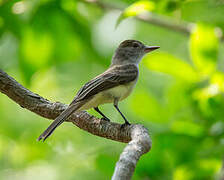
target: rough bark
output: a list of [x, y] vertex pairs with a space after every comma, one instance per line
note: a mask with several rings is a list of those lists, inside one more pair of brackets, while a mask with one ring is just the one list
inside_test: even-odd
[[147, 129], [140, 125], [136, 126], [131, 130], [131, 139], [132, 139], [125, 148], [120, 156], [120, 158], [116, 165], [115, 170], [113, 175], [112, 180], [124, 180], [131, 179], [132, 176], [137, 163], [139, 159], [143, 154], [148, 152], [150, 150], [151, 146], [151, 142]]
[[[92, 134], [109, 139], [125, 143], [129, 142], [120, 156], [120, 158], [116, 165], [114, 174], [112, 178], [113, 180], [117, 180], [122, 179], [122, 180], [131, 179], [131, 177], [138, 161], [141, 156], [149, 151], [151, 147], [151, 140], [148, 133], [147, 129], [141, 125], [135, 124], [121, 128], [121, 125], [116, 123], [104, 121], [91, 115], [84, 111], [77, 113], [73, 113], [67, 120], [82, 129]], [[59, 102], [52, 102], [32, 92], [24, 87], [6, 73], [0, 70], [0, 92], [6, 95], [22, 107], [27, 109], [43, 117], [50, 119], [55, 119], [62, 111], [66, 109], [67, 105]]]

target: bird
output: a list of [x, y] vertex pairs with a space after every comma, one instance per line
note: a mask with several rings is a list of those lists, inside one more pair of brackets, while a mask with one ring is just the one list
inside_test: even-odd
[[130, 124], [118, 107], [118, 103], [128, 97], [131, 93], [135, 86], [138, 79], [139, 73], [139, 69], [138, 65], [144, 55], [156, 49], [160, 48], [160, 46], [148, 46], [137, 40], [126, 40], [121, 42], [117, 49], [112, 57], [111, 63], [108, 69], [85, 84], [81, 88], [77, 93], [73, 100], [69, 105], [50, 125], [38, 138], [38, 141], [42, 140], [44, 141], [53, 133], [56, 128], [60, 125], [73, 113], [78, 111], [87, 110], [92, 108], [101, 115], [103, 120], [110, 121], [110, 120], [105, 114], [100, 111], [99, 106], [106, 103], [112, 103], [115, 108], [119, 113], [125, 121], [122, 127]]

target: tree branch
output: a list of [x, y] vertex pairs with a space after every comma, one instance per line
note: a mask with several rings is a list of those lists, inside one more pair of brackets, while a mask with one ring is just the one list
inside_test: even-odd
[[[109, 139], [125, 143], [129, 142], [120, 156], [120, 159], [116, 165], [114, 174], [112, 178], [113, 180], [117, 180], [121, 179], [123, 180], [130, 179], [134, 171], [136, 165], [138, 161], [141, 156], [149, 151], [151, 147], [151, 140], [149, 136], [148, 131], [144, 126], [136, 124], [131, 125], [125, 127], [121, 129], [121, 125], [116, 123], [108, 122], [95, 117], [91, 115], [84, 111], [77, 113], [73, 113], [67, 120], [82, 129], [92, 134]], [[27, 109], [43, 117], [50, 119], [54, 119], [63, 111], [67, 108], [67, 105], [63, 104], [59, 102], [52, 102], [32, 92], [25, 88], [15, 80], [6, 73], [0, 70], [0, 91], [17, 103], [22, 107]]]
[[142, 126], [138, 125], [140, 126], [136, 127], [135, 128], [131, 133], [131, 137], [132, 139], [125, 148], [121, 155], [120, 154], [120, 158], [116, 165], [114, 174], [112, 178], [112, 180], [124, 180], [131, 179], [131, 177], [133, 173], [137, 163], [142, 154], [147, 153], [149, 150], [151, 146], [151, 143], [149, 135], [147, 129], [146, 129]]
[[[146, 23], [151, 24], [165, 28], [168, 30], [169, 30], [183, 34], [189, 36], [193, 30], [196, 24], [184, 21], [177, 21], [172, 19], [165, 16], [160, 16], [160, 15], [148, 12], [149, 13], [144, 13], [134, 17], [141, 21]], [[114, 5], [110, 3], [106, 3], [102, 1], [98, 0], [83, 0], [83, 2], [84, 2], [97, 5], [100, 8], [104, 10], [117, 10], [122, 12], [125, 8], [122, 8]], [[217, 34], [221, 41], [224, 41], [224, 35], [223, 37], [221, 28], [217, 27], [216, 28], [218, 33]]]

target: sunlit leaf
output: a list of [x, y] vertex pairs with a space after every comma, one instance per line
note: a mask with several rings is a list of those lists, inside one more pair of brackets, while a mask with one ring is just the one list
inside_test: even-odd
[[116, 28], [121, 22], [121, 21], [125, 19], [126, 18], [136, 16], [141, 14], [142, 13], [154, 10], [155, 9], [155, 5], [154, 2], [145, 0], [140, 0], [142, 1], [138, 1], [134, 3], [125, 9], [119, 17], [116, 24]]
[[26, 63], [35, 67], [38, 68], [42, 67], [47, 64], [50, 59], [50, 57], [52, 53], [53, 44], [53, 40], [50, 34], [44, 33], [43, 32], [39, 33], [34, 31], [30, 29], [27, 29], [25, 32], [24, 38], [22, 42], [22, 46], [21, 48], [22, 54]]
[[155, 54], [151, 54], [144, 59], [144, 64], [151, 70], [169, 74], [177, 78], [179, 78], [186, 81], [193, 82], [197, 80], [198, 79], [197, 74], [193, 68], [188, 64], [180, 59], [177, 58], [169, 54], [165, 53], [153, 53]]
[[172, 131], [179, 134], [183, 134], [191, 136], [193, 136], [197, 137], [202, 135], [204, 131], [204, 128], [198, 124], [188, 121], [184, 120], [185, 121], [175, 121], [171, 126]]
[[178, 167], [177, 167], [174, 172], [173, 176], [173, 180], [191, 180], [193, 175], [193, 173], [189, 168], [182, 166]]
[[217, 113], [221, 110], [222, 112], [223, 107], [221, 106], [223, 97], [222, 96], [222, 95], [224, 91], [224, 74], [220, 72], [215, 72], [217, 73], [212, 74], [210, 80], [211, 81], [208, 81], [205, 87], [203, 87], [195, 89], [195, 90], [192, 95], [193, 99], [198, 103], [198, 106], [203, 113], [207, 116], [212, 116], [214, 113], [217, 117], [218, 115]]
[[191, 35], [190, 40], [190, 50], [192, 58], [193, 61], [196, 67], [200, 72], [202, 76], [211, 74], [215, 70], [216, 66], [218, 51], [218, 36], [215, 30], [215, 28], [208, 26], [200, 24], [198, 24], [195, 28]]
[[208, 173], [212, 174], [214, 173], [218, 173], [220, 170], [222, 166], [222, 161], [217, 159], [200, 159], [198, 163], [200, 168]]
[[29, 28], [25, 28], [23, 32], [20, 49], [20, 67], [21, 71], [23, 74], [24, 79], [27, 84], [29, 84], [32, 76], [39, 68], [44, 68], [48, 65], [49, 65], [53, 51], [54, 45], [54, 40], [51, 34], [46, 32], [39, 32], [33, 29]]
[[220, 72], [217, 72], [213, 74], [211, 78], [210, 82], [212, 85], [216, 85], [219, 91], [220, 92], [224, 92], [224, 74]]
[[219, 94], [224, 92], [224, 74], [223, 74], [219, 72], [215, 72], [211, 77], [209, 84], [205, 87], [195, 90], [194, 94], [193, 92], [193, 97], [198, 100], [205, 101], [207, 101], [207, 99], [218, 95]]

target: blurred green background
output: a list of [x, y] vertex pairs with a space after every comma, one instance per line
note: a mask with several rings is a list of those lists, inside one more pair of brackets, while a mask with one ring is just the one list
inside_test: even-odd
[[[52, 101], [70, 102], [75, 94], [84, 83], [105, 70], [109, 66], [112, 55], [116, 47], [124, 39], [137, 39], [149, 45], [160, 45], [160, 49], [146, 56], [140, 64], [140, 77], [135, 90], [130, 97], [120, 104], [121, 109], [132, 123], [141, 123], [148, 128], [153, 142], [151, 152], [143, 156], [137, 165], [133, 180], [208, 180], [219, 179], [224, 149], [224, 96], [224, 46], [222, 35], [224, 28], [224, 0], [165, 0], [143, 1], [126, 0], [102, 1], [90, 0], [86, 1], [66, 0], [0, 0], [0, 68], [5, 71], [26, 87]], [[53, 180], [108, 179], [112, 176], [115, 164], [125, 145], [120, 143], [94, 136], [75, 127], [70, 123], [64, 123], [45, 144], [35, 140], [49, 124], [49, 121], [22, 108], [4, 95], [0, 93], [0, 179], [7, 180], [26, 180], [34, 179]], [[130, 17], [143, 14], [171, 23], [192, 26], [190, 34], [183, 33], [161, 26], [152, 25]], [[111, 105], [105, 105], [100, 108], [115, 122], [124, 123], [121, 118]], [[120, 11], [113, 7], [120, 7], [123, 11], [122, 16]], [[94, 111], [88, 111], [99, 117]]]

